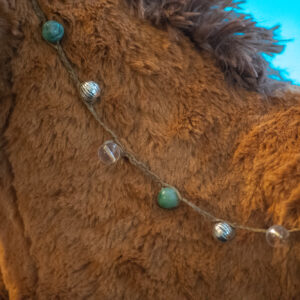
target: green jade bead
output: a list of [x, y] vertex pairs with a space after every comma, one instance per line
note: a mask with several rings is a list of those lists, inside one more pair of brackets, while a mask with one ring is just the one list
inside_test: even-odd
[[162, 188], [159, 193], [158, 196], [158, 202], [159, 206], [163, 208], [168, 209], [176, 208], [179, 204], [179, 198], [177, 192], [172, 188]]
[[64, 30], [63, 26], [59, 23], [55, 21], [52, 20], [50, 21], [45, 22], [42, 28], [42, 35], [45, 40], [51, 43], [56, 43], [61, 40], [64, 34]]

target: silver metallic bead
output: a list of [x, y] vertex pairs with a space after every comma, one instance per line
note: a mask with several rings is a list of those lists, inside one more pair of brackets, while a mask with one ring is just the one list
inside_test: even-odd
[[107, 141], [99, 148], [98, 153], [99, 158], [104, 164], [108, 165], [116, 163], [120, 158], [122, 153], [121, 149], [118, 144], [117, 144], [113, 141]]
[[220, 223], [215, 224], [213, 230], [213, 234], [216, 239], [222, 242], [226, 242], [232, 239], [235, 235], [235, 229], [231, 226], [228, 224], [224, 222], [220, 222]]
[[282, 226], [278, 225], [273, 225], [267, 230], [266, 235], [266, 239], [269, 245], [276, 248], [279, 247], [281, 247], [287, 244], [289, 236], [289, 231]]
[[80, 85], [80, 94], [83, 99], [87, 102], [90, 103], [94, 103], [96, 100], [100, 95], [101, 90], [99, 86], [96, 82], [92, 81], [88, 81], [83, 83]]

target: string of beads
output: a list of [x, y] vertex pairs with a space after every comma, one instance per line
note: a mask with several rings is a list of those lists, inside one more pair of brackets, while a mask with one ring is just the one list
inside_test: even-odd
[[133, 153], [128, 152], [118, 137], [101, 119], [93, 106], [99, 98], [101, 90], [98, 84], [93, 81], [81, 82], [72, 66], [59, 42], [63, 38], [64, 32], [63, 26], [59, 23], [53, 20], [47, 21], [45, 15], [38, 4], [37, 0], [32, 0], [33, 7], [36, 14], [43, 24], [42, 31], [43, 38], [53, 46], [57, 51], [59, 57], [73, 81], [84, 103], [95, 119], [103, 128], [105, 131], [111, 135], [113, 140], [106, 141], [99, 149], [98, 154], [100, 160], [107, 165], [113, 164], [123, 157], [126, 157], [130, 163], [139, 169], [145, 174], [150, 177], [162, 187], [157, 198], [158, 204], [161, 208], [168, 209], [175, 209], [182, 201], [198, 213], [209, 220], [214, 223], [213, 230], [213, 236], [218, 240], [222, 242], [226, 242], [234, 238], [237, 229], [260, 233], [264, 233], [269, 244], [274, 247], [279, 247], [286, 244], [291, 232], [300, 232], [300, 228], [296, 228], [288, 230], [279, 225], [274, 225], [267, 229], [258, 228], [245, 226], [224, 220], [216, 217], [207, 211], [197, 206], [185, 198], [181, 196], [180, 192], [173, 186], [165, 182], [145, 164], [137, 159]]

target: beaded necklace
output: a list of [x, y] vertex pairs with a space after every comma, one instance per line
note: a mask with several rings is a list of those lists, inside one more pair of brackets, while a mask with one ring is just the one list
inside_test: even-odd
[[267, 229], [250, 227], [224, 220], [215, 216], [209, 212], [197, 206], [181, 195], [177, 188], [165, 182], [144, 163], [136, 158], [134, 154], [126, 150], [118, 137], [101, 119], [94, 107], [94, 105], [100, 97], [101, 90], [98, 84], [93, 81], [81, 82], [66, 55], [59, 41], [63, 38], [64, 33], [64, 29], [61, 24], [53, 20], [48, 21], [45, 15], [38, 4], [37, 0], [32, 0], [32, 4], [35, 12], [38, 17], [43, 24], [42, 29], [42, 36], [51, 46], [55, 48], [62, 63], [68, 72], [76, 87], [83, 102], [95, 119], [102, 127], [104, 130], [112, 136], [112, 140], [107, 141], [102, 144], [98, 151], [99, 158], [104, 164], [109, 165], [115, 164], [120, 158], [127, 158], [128, 162], [132, 164], [155, 182], [162, 187], [158, 195], [157, 202], [160, 207], [166, 209], [173, 209], [179, 206], [180, 202], [183, 202], [209, 221], [213, 223], [212, 232], [214, 238], [222, 242], [226, 242], [232, 240], [236, 233], [236, 229], [265, 234], [268, 244], [273, 247], [280, 247], [287, 244], [290, 233], [296, 232], [300, 232], [300, 228], [287, 229], [280, 225], [273, 225]]

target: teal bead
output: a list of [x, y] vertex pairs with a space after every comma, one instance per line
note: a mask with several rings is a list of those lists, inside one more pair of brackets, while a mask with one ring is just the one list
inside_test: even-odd
[[42, 35], [45, 40], [51, 43], [55, 43], [61, 40], [64, 34], [64, 30], [63, 26], [59, 23], [53, 20], [45, 22], [42, 29]]
[[179, 197], [176, 191], [172, 188], [162, 188], [159, 193], [158, 196], [158, 202], [159, 206], [163, 208], [168, 209], [176, 208], [179, 204]]

